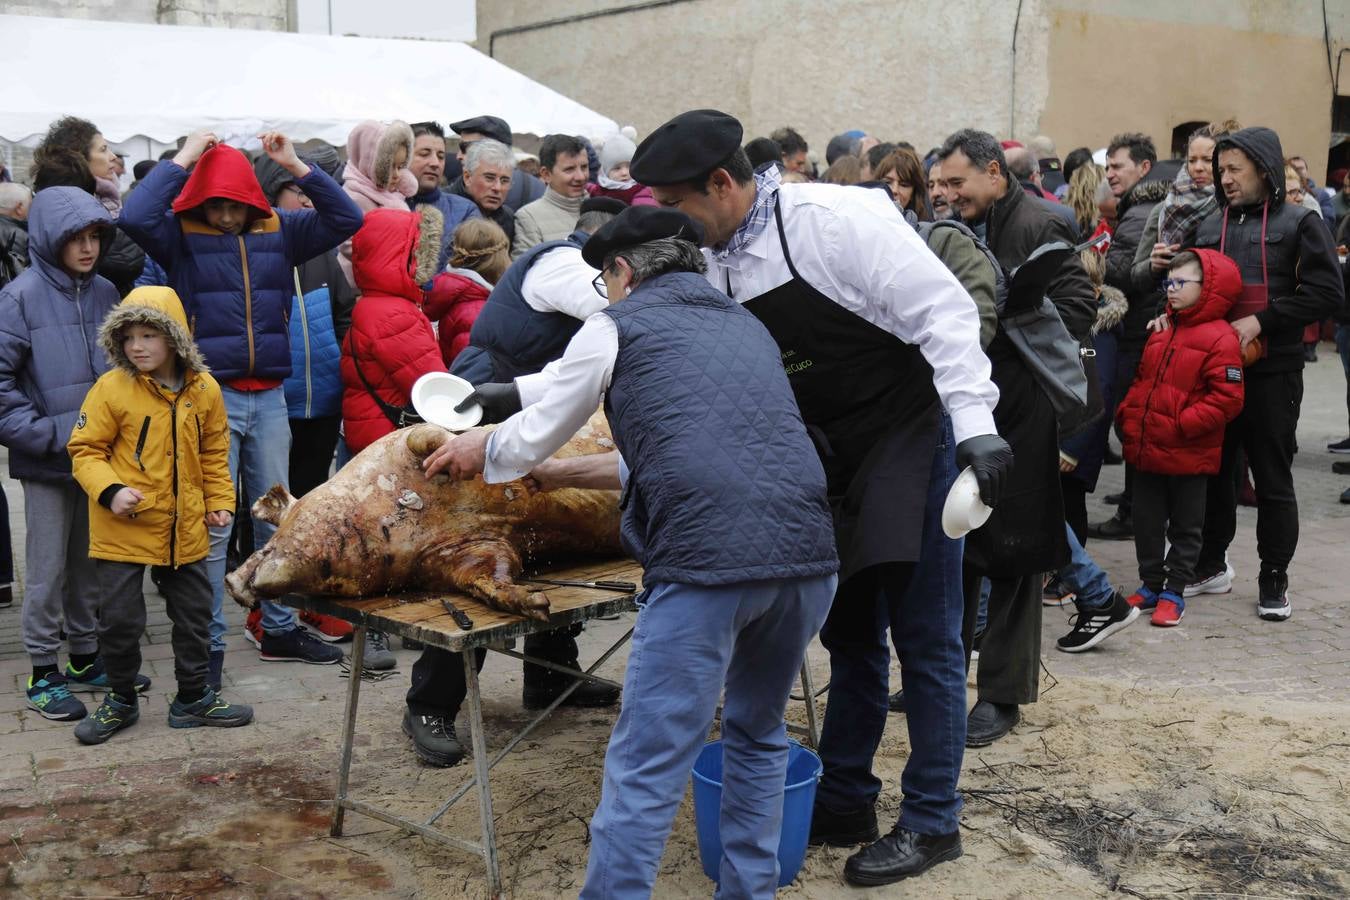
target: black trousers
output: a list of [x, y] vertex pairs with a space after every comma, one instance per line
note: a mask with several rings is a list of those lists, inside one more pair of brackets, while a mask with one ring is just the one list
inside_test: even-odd
[[[981, 640], [977, 684], [978, 699], [1003, 704], [1029, 704], [1038, 699], [1042, 608], [1042, 575], [1035, 574], [1012, 578], [992, 578], [988, 604], [986, 629]], [[981, 574], [967, 566], [964, 573], [964, 606], [962, 635], [967, 666], [973, 646], [981, 589]]]
[[1293, 557], [1299, 534], [1298, 508], [1291, 465], [1296, 448], [1296, 431], [1303, 393], [1302, 371], [1251, 376], [1246, 380], [1244, 410], [1226, 428], [1220, 473], [1208, 479], [1203, 540], [1196, 572], [1200, 579], [1224, 570], [1226, 553], [1236, 531], [1237, 481], [1241, 450], [1245, 452], [1258, 502], [1256, 534], [1261, 574], [1285, 573]]
[[[1134, 483], [1134, 536], [1140, 579], [1143, 585], [1156, 593], [1165, 588], [1181, 595], [1186, 585], [1195, 581], [1204, 523], [1208, 477], [1203, 475], [1167, 475], [1138, 471]], [[1164, 558], [1165, 539], [1171, 545]]]
[[291, 494], [298, 498], [328, 480], [339, 435], [340, 416], [305, 419], [290, 419], [291, 441], [289, 461], [289, 485]]
[[1069, 474], [1061, 474], [1061, 488], [1066, 522], [1075, 535], [1081, 546], [1086, 546], [1087, 538], [1088, 516], [1086, 504], [1087, 489], [1083, 482]]
[[[461, 654], [427, 646], [414, 664], [411, 676], [411, 685], [406, 697], [408, 709], [413, 715], [440, 715], [451, 721], [456, 717], [468, 692]], [[524, 653], [559, 664], [575, 667], [578, 660], [578, 648], [575, 637], [582, 629], [578, 624], [550, 631], [528, 635], [524, 642]], [[526, 686], [545, 685], [559, 679], [565, 685], [571, 681], [568, 676], [526, 662], [522, 667]], [[487, 651], [482, 648], [475, 651], [477, 669], [481, 672]]]
[[[145, 565], [95, 560], [102, 596], [99, 614], [100, 650], [106, 665], [110, 688], [124, 697], [134, 696], [134, 681], [142, 663], [140, 641], [146, 625], [146, 609], [142, 587]], [[204, 560], [175, 568], [166, 566], [152, 567], [172, 625], [175, 676], [179, 694], [197, 697], [206, 686], [209, 655], [209, 626], [211, 622], [213, 596]]]
[[[1133, 382], [1142, 357], [1142, 346], [1138, 348], [1121, 348], [1117, 354], [1116, 389], [1117, 403], [1124, 398]], [[1125, 482], [1117, 515], [1123, 519], [1129, 519], [1132, 514], [1132, 499], [1135, 474], [1135, 468], [1127, 462], [1124, 464]]]

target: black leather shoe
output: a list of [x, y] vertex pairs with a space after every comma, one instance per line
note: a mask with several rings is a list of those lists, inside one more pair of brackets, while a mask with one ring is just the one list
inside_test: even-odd
[[1019, 707], [1015, 704], [1001, 704], [980, 699], [972, 709], [968, 717], [966, 747], [975, 748], [987, 746], [1007, 735], [1020, 720]]
[[849, 883], [858, 886], [877, 886], [891, 884], [920, 874], [939, 863], [955, 859], [963, 855], [959, 830], [943, 835], [922, 835], [897, 826], [889, 834], [850, 857], [844, 866], [844, 877]]
[[[613, 706], [619, 699], [621, 693], [618, 689], [603, 685], [587, 682], [580, 686], [567, 697], [561, 706], [581, 708], [597, 708]], [[570, 685], [571, 680], [564, 677], [536, 684], [527, 684], [523, 687], [522, 702], [526, 709], [534, 710], [546, 708]]]
[[1093, 538], [1101, 540], [1128, 540], [1133, 538], [1134, 534], [1132, 524], [1132, 517], [1127, 516], [1123, 517], [1119, 513], [1101, 523], [1090, 524], [1088, 528], [1088, 535]]
[[832, 811], [817, 801], [813, 808], [808, 844], [813, 846], [826, 845], [840, 847], [850, 847], [877, 841], [879, 834], [874, 806], [869, 806], [843, 813]]
[[904, 690], [902, 689], [890, 695], [888, 705], [890, 712], [897, 713], [903, 713], [906, 711]]
[[1108, 494], [1102, 498], [1102, 502], [1108, 505], [1118, 506], [1122, 501], [1124, 497], [1123, 491], [1118, 493]]

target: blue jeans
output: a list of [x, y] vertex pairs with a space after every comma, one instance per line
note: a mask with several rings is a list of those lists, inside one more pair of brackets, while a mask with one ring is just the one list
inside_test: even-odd
[[1114, 592], [1107, 575], [1095, 562], [1078, 540], [1073, 530], [1066, 524], [1067, 539], [1070, 550], [1070, 561], [1058, 571], [1060, 582], [1076, 594], [1075, 604], [1079, 612], [1102, 610], [1111, 606]]
[[875, 805], [883, 783], [872, 774], [872, 762], [887, 724], [889, 652], [885, 639], [888, 627], [900, 661], [911, 752], [900, 781], [903, 797], [899, 825], [928, 836], [955, 832], [962, 803], [957, 791], [966, 734], [966, 666], [961, 634], [964, 602], [962, 583], [963, 540], [948, 540], [941, 528], [941, 511], [956, 472], [950, 423], [944, 420], [944, 432], [934, 454], [925, 511], [920, 561], [875, 566], [851, 578], [839, 591], [820, 637], [830, 654], [831, 687], [821, 735], [820, 755], [825, 765], [816, 803], [841, 813]]
[[724, 778], [720, 825], [723, 848], [717, 897], [773, 898], [779, 878], [777, 859], [788, 751], [783, 714], [807, 647], [826, 617], [837, 584], [836, 575], [712, 586], [659, 583], [648, 588], [640, 602], [624, 683], [624, 701], [606, 753], [601, 800], [590, 824], [591, 846], [582, 898], [649, 898], [670, 828], [689, 782], [694, 761], [706, 741], [723, 687]]
[[[283, 388], [252, 392], [237, 391], [222, 384], [230, 431], [229, 468], [232, 482], [243, 487], [245, 506], [249, 507], [275, 484], [287, 485], [291, 434]], [[211, 632], [211, 650], [224, 650], [227, 628], [223, 611], [226, 552], [232, 527], [210, 528], [210, 549], [205, 562], [213, 593]], [[270, 635], [284, 634], [296, 627], [295, 611], [264, 599], [261, 603], [263, 630]], [[264, 547], [276, 527], [253, 518], [254, 550]]]

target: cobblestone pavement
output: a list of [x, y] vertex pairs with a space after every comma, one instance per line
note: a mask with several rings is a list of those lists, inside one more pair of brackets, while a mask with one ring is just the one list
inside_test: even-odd
[[[216, 892], [222, 895], [327, 896], [415, 895], [419, 890], [411, 865], [389, 867], [356, 842], [327, 839], [325, 797], [330, 797], [346, 683], [338, 668], [262, 662], [241, 635], [242, 612], [232, 606], [225, 693], [256, 708], [256, 722], [243, 730], [170, 730], [164, 717], [173, 687], [170, 630], [161, 599], [148, 592], [150, 619], [144, 643], [145, 673], [155, 679], [139, 724], [98, 749], [78, 746], [68, 724], [51, 723], [24, 709], [23, 686], [29, 668], [18, 633], [23, 574], [22, 492], [6, 478], [18, 576], [14, 607], [0, 610], [0, 847], [0, 894], [8, 896], [168, 896]], [[1180, 628], [1153, 629], [1143, 619], [1090, 654], [1056, 653], [1052, 641], [1068, 629], [1068, 610], [1045, 609], [1043, 696], [1054, 691], [1056, 679], [1114, 679], [1123, 684], [1175, 685], [1179, 690], [1315, 701], [1343, 701], [1350, 692], [1350, 600], [1350, 507], [1337, 503], [1350, 478], [1333, 475], [1326, 443], [1346, 437], [1345, 383], [1334, 351], [1324, 343], [1321, 361], [1309, 367], [1295, 472], [1301, 506], [1301, 538], [1290, 581], [1295, 615], [1287, 623], [1264, 623], [1255, 616], [1255, 511], [1242, 509], [1231, 557], [1239, 575], [1232, 595], [1196, 599]], [[406, 767], [410, 756], [397, 722], [414, 653], [399, 650], [400, 675], [364, 688], [358, 742], [364, 767]], [[519, 665], [495, 657], [483, 679], [492, 745], [519, 714]], [[1093, 542], [1089, 548], [1117, 583], [1132, 588], [1135, 576], [1132, 542]], [[595, 623], [581, 638], [586, 659], [631, 624], [624, 620]], [[413, 849], [416, 839], [398, 837], [373, 821], [354, 816], [356, 834], [384, 834], [384, 847]], [[1096, 496], [1119, 490], [1123, 469], [1107, 467]], [[422, 848], [418, 868], [447, 854]], [[1111, 512], [1096, 499], [1090, 503], [1094, 521]], [[815, 645], [812, 664], [824, 676], [824, 653]], [[622, 653], [605, 670], [614, 678], [624, 662]], [[567, 732], [544, 730], [534, 746]], [[413, 784], [439, 783], [423, 769]], [[462, 885], [479, 884], [468, 864]]]

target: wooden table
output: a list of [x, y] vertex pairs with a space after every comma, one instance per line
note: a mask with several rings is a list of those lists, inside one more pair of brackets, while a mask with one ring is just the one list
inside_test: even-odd
[[[538, 586], [550, 599], [550, 619], [546, 623], [493, 609], [464, 594], [414, 593], [363, 599], [289, 595], [284, 600], [287, 605], [341, 618], [355, 626], [339, 771], [330, 834], [341, 836], [345, 810], [353, 810], [438, 843], [477, 854], [484, 862], [490, 897], [502, 895], [489, 772], [586, 681], [621, 688], [620, 684], [592, 674], [632, 637], [631, 626], [585, 670], [563, 666], [515, 651], [507, 645], [512, 639], [634, 609], [636, 594], [586, 588]], [[467, 706], [474, 774], [456, 789], [428, 819], [415, 822], [347, 795], [367, 628], [464, 655]], [[474, 654], [464, 651], [483, 648], [571, 675], [576, 680], [510, 740], [489, 760], [484, 736], [479, 679]], [[630, 560], [600, 562], [539, 573], [539, 577], [570, 580], [623, 580], [641, 585], [642, 568]], [[482, 843], [452, 836], [434, 825], [457, 801], [477, 787]], [[788, 730], [805, 738], [814, 748], [817, 738], [813, 688], [808, 668], [804, 663], [801, 676], [807, 711], [807, 728], [789, 725]], [[473, 628], [461, 629], [442, 602], [447, 601], [471, 617]]]

